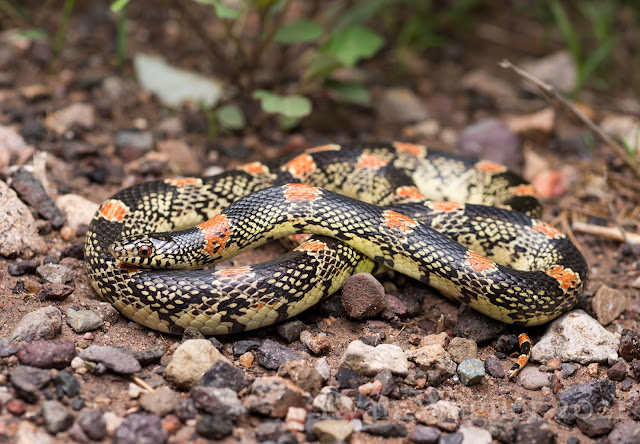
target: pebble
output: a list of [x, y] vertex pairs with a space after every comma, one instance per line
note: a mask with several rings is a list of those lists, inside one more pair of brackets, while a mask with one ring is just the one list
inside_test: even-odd
[[593, 362], [605, 362], [610, 359], [617, 360], [617, 352], [620, 342], [613, 333], [608, 331], [597, 321], [580, 309], [567, 313], [551, 323], [546, 332], [537, 344], [533, 346], [531, 356], [534, 361], [545, 362], [555, 357], [565, 361], [574, 361], [584, 365]]
[[429, 345], [405, 352], [405, 355], [419, 366], [423, 371], [434, 371], [440, 379], [452, 376], [456, 373], [456, 365], [444, 348], [439, 345], [435, 344], [433, 345]]
[[582, 415], [577, 417], [576, 422], [581, 431], [586, 435], [592, 438], [600, 437], [609, 433], [613, 429], [614, 425], [613, 421], [607, 416], [594, 415], [584, 416]]
[[373, 423], [364, 425], [361, 430], [362, 432], [367, 433], [371, 435], [385, 437], [385, 438], [400, 437], [405, 437], [407, 434], [407, 429], [405, 424], [398, 422], [378, 421]]
[[485, 429], [479, 427], [473, 426], [461, 426], [458, 432], [462, 434], [463, 438], [462, 443], [465, 444], [490, 444], [493, 442], [491, 433]]
[[469, 386], [479, 384], [482, 380], [485, 374], [485, 370], [483, 362], [479, 359], [475, 358], [466, 358], [457, 366], [457, 373], [461, 383], [466, 386]]
[[202, 162], [196, 151], [189, 146], [183, 139], [168, 139], [158, 141], [157, 148], [158, 152], [167, 156], [170, 173], [177, 175], [194, 175], [200, 173], [202, 166]]
[[115, 145], [120, 155], [127, 162], [137, 159], [153, 149], [154, 140], [151, 132], [134, 129], [124, 129], [117, 132], [115, 136]]
[[0, 337], [0, 358], [5, 358], [11, 356], [15, 354], [19, 351], [19, 348], [14, 345], [10, 343], [8, 339]]
[[544, 387], [550, 387], [551, 383], [551, 378], [548, 373], [542, 372], [539, 368], [531, 366], [527, 366], [520, 371], [516, 379], [517, 380], [517, 384], [526, 389], [534, 391], [540, 390]]
[[[537, 58], [523, 63], [523, 69], [529, 72], [532, 76], [536, 77], [540, 80], [551, 85], [561, 93], [570, 93], [574, 91], [576, 86], [577, 70], [574, 61], [568, 51], [561, 50], [541, 58]], [[523, 81], [523, 87], [536, 93], [538, 92], [536, 88]]]
[[227, 388], [223, 388], [196, 386], [191, 389], [190, 396], [195, 402], [197, 408], [215, 416], [224, 416], [229, 418], [234, 421], [246, 412], [245, 407], [241, 404], [235, 391]]
[[91, 409], [93, 410], [84, 410], [78, 413], [78, 417], [77, 422], [82, 430], [88, 438], [97, 441], [101, 441], [107, 434], [107, 426], [102, 417], [102, 413], [100, 411]]
[[133, 357], [129, 354], [111, 346], [106, 346], [90, 345], [90, 346], [80, 351], [78, 355], [82, 360], [100, 363], [104, 365], [108, 369], [116, 373], [125, 374], [130, 374], [135, 373], [141, 370], [140, 363]]
[[573, 376], [578, 369], [579, 368], [577, 365], [569, 363], [562, 363], [561, 368], [563, 373], [568, 377]]
[[441, 432], [438, 428], [430, 426], [426, 426], [418, 424], [414, 429], [409, 435], [409, 441], [418, 444], [437, 444], [441, 434]]
[[605, 326], [611, 323], [623, 313], [626, 307], [626, 296], [618, 290], [604, 285], [602, 285], [597, 291], [591, 302], [593, 310], [594, 311], [599, 322]]
[[229, 418], [222, 416], [202, 415], [196, 423], [196, 433], [205, 438], [215, 440], [219, 440], [228, 436], [233, 432], [233, 423]]
[[244, 366], [246, 368], [250, 368], [254, 361], [255, 357], [253, 353], [251, 352], [247, 352], [238, 357], [238, 361], [240, 365]]
[[237, 357], [242, 355], [248, 352], [256, 350], [263, 343], [258, 340], [241, 340], [237, 341], [233, 344], [233, 355]]
[[511, 169], [518, 170], [522, 162], [522, 154], [519, 137], [501, 120], [496, 118], [489, 118], [480, 121], [468, 126], [462, 130], [455, 144], [463, 155], [481, 159], [485, 159], [499, 164], [508, 166]]
[[516, 442], [517, 428], [521, 422], [517, 419], [509, 419], [499, 418], [488, 422], [486, 428], [490, 433], [494, 439], [501, 443], [509, 444]]
[[353, 422], [341, 419], [325, 419], [316, 422], [312, 427], [313, 435], [322, 443], [332, 443], [336, 442], [347, 441], [354, 431], [354, 426]]
[[163, 429], [165, 429], [169, 435], [174, 435], [182, 426], [182, 422], [177, 416], [172, 414], [168, 414], [162, 419], [162, 423]]
[[[307, 413], [306, 409], [298, 407], [290, 407], [285, 418], [285, 424], [288, 431], [295, 432], [303, 432], [305, 429], [305, 424]], [[287, 432], [287, 430], [285, 430], [283, 434]]]
[[18, 343], [23, 342], [28, 342], [36, 340], [44, 340], [53, 339], [60, 334], [62, 325], [62, 314], [58, 308], [51, 306], [42, 307], [24, 316], [14, 328], [10, 336], [10, 342]]
[[478, 354], [478, 349], [477, 345], [474, 341], [467, 339], [459, 337], [454, 337], [450, 342], [447, 348], [447, 352], [456, 364], [459, 364], [463, 361], [468, 358], [477, 358]]
[[48, 384], [52, 378], [51, 372], [49, 370], [41, 369], [34, 367], [20, 365], [14, 368], [9, 374], [9, 378], [14, 387], [16, 388], [20, 397], [26, 401], [32, 403], [36, 401], [37, 399], [38, 392]]
[[419, 346], [424, 347], [428, 345], [438, 345], [445, 349], [446, 349], [449, 343], [450, 339], [446, 332], [442, 332], [438, 334], [432, 334], [424, 336], [420, 340]]
[[267, 441], [277, 442], [280, 437], [286, 435], [290, 435], [290, 433], [287, 429], [282, 421], [278, 420], [267, 420], [260, 423], [256, 429], [256, 438], [259, 442], [263, 442]]
[[293, 360], [283, 363], [280, 367], [278, 373], [281, 376], [289, 378], [291, 381], [299, 387], [308, 392], [313, 396], [317, 395], [320, 390], [323, 386], [324, 381], [322, 377], [310, 362], [305, 360]]
[[535, 417], [531, 417], [517, 428], [516, 441], [518, 443], [552, 444], [556, 444], [556, 438], [555, 434], [547, 422]]
[[105, 323], [114, 324], [119, 320], [120, 316], [119, 312], [110, 304], [105, 302], [98, 302], [100, 303], [91, 306], [91, 310], [98, 314], [102, 318]]
[[38, 294], [39, 300], [54, 301], [63, 301], [75, 291], [75, 287], [67, 285], [61, 284], [49, 283], [45, 283], [42, 287]]
[[67, 411], [66, 407], [59, 402], [54, 400], [47, 400], [42, 405], [42, 413], [46, 430], [51, 434], [55, 434], [67, 430], [73, 424], [74, 418], [72, 414]]
[[36, 270], [42, 263], [38, 260], [19, 260], [15, 262], [11, 262], [8, 266], [8, 271], [11, 276], [22, 276], [28, 274], [33, 274]]
[[175, 410], [175, 414], [181, 421], [185, 422], [191, 419], [195, 418], [198, 412], [197, 408], [196, 408], [194, 400], [190, 398], [186, 398], [179, 401], [178, 407]]
[[46, 432], [36, 429], [35, 425], [25, 421], [19, 423], [17, 431], [15, 435], [15, 444], [52, 444], [53, 442], [50, 436]]
[[39, 215], [49, 222], [54, 229], [59, 230], [64, 224], [66, 220], [65, 216], [55, 204], [55, 203], [45, 190], [41, 181], [25, 168], [21, 167], [12, 173], [11, 187], [15, 190], [20, 199], [35, 209]]
[[67, 371], [60, 371], [53, 379], [54, 384], [56, 388], [56, 394], [59, 398], [65, 395], [71, 398], [77, 396], [81, 390], [81, 386], [80, 382]]
[[499, 359], [496, 356], [492, 355], [485, 359], [484, 365], [486, 370], [488, 374], [495, 378], [499, 378], [501, 379], [505, 377], [506, 373]]
[[65, 340], [50, 340], [48, 341], [35, 341], [24, 343], [20, 348], [17, 355], [19, 360], [22, 364], [40, 368], [57, 368], [59, 369], [67, 367], [75, 356], [75, 345], [73, 341]]
[[386, 320], [390, 320], [394, 319], [398, 317], [408, 317], [408, 308], [406, 304], [399, 298], [393, 295], [389, 294], [385, 294], [385, 308], [381, 314], [381, 317]]
[[332, 343], [329, 337], [325, 335], [319, 335], [315, 336], [312, 336], [304, 340], [305, 345], [309, 348], [314, 355], [323, 355], [329, 353], [332, 349]]
[[571, 426], [575, 421], [578, 414], [585, 412], [591, 412], [596, 411], [603, 407], [608, 407], [615, 396], [615, 386], [614, 382], [605, 379], [585, 384], [576, 385], [572, 387], [561, 390], [557, 395], [559, 407], [555, 417], [558, 421]]
[[349, 368], [340, 368], [337, 372], [335, 376], [339, 388], [356, 388], [363, 382], [363, 378], [356, 371]]
[[108, 435], [113, 435], [117, 429], [123, 422], [123, 419], [112, 412], [108, 411], [103, 414], [103, 419], [105, 423]]
[[88, 226], [100, 205], [76, 194], [71, 193], [61, 195], [56, 198], [55, 203], [66, 217], [66, 225], [74, 231], [78, 230], [82, 226]]
[[634, 359], [631, 363], [631, 367], [636, 378], [636, 379], [640, 380], [640, 359]]
[[72, 281], [73, 277], [73, 271], [69, 268], [63, 265], [57, 264], [47, 263], [38, 267], [36, 271], [39, 276], [43, 279], [44, 283], [61, 284], [65, 284]]
[[223, 360], [228, 361], [214, 346], [211, 342], [205, 339], [193, 339], [183, 342], [175, 351], [171, 361], [164, 371], [164, 377], [181, 389], [187, 390], [199, 383], [204, 373], [208, 370], [219, 360]]
[[409, 372], [409, 363], [404, 353], [400, 347], [389, 344], [383, 344], [373, 347], [365, 344], [359, 340], [351, 342], [343, 354], [339, 366], [345, 368], [349, 368], [360, 374], [367, 376], [374, 376], [378, 373], [386, 369], [397, 375], [406, 376]]
[[251, 411], [272, 417], [278, 417], [282, 418], [286, 416], [289, 407], [304, 407], [307, 403], [307, 393], [303, 390], [291, 382], [278, 376], [272, 377], [262, 377], [257, 379], [252, 383], [250, 394], [244, 400], [245, 404]]
[[381, 384], [380, 394], [386, 396], [392, 393], [397, 386], [395, 381], [393, 375], [390, 370], [386, 369], [378, 373], [374, 378], [375, 381], [379, 381]]
[[44, 244], [41, 240], [35, 221], [28, 207], [20, 200], [15, 192], [4, 182], [0, 180], [0, 206], [3, 210], [0, 214], [0, 256], [7, 257], [13, 257], [19, 255], [22, 257], [31, 257], [34, 253], [41, 252]]
[[518, 335], [514, 334], [503, 334], [505, 335], [500, 335], [496, 341], [494, 348], [496, 351], [505, 355], [510, 355], [510, 354], [519, 350], [519, 344]]
[[277, 326], [277, 331], [280, 337], [284, 339], [288, 343], [292, 343], [299, 340], [301, 332], [307, 329], [305, 324], [298, 319], [292, 321], [286, 322]]
[[352, 411], [354, 406], [352, 399], [345, 395], [341, 395], [334, 387], [326, 386], [321, 389], [319, 394], [314, 398], [312, 404], [315, 409], [325, 414], [335, 414], [341, 411]]
[[436, 402], [420, 408], [415, 414], [417, 420], [429, 426], [435, 426], [445, 431], [452, 432], [458, 428], [462, 415], [462, 408], [449, 401], [440, 400]]
[[618, 360], [612, 367], [608, 369], [607, 374], [608, 379], [615, 381], [622, 381], [626, 376], [627, 370], [627, 366], [623, 360]]
[[[159, 345], [148, 349], [140, 350], [135, 351], [126, 349], [121, 350], [129, 354], [137, 360], [143, 368], [144, 367], [158, 363], [165, 354], [165, 349], [163, 345]], [[94, 338], [87, 338], [87, 335], [91, 335], [91, 333], [86, 333], [83, 338], [90, 340]]]
[[67, 322], [77, 334], [95, 330], [103, 326], [104, 322], [98, 314], [91, 310], [78, 310], [74, 308], [68, 308], [65, 312]]
[[640, 421], [640, 399], [635, 399], [627, 409], [630, 417], [635, 420]]
[[300, 353], [285, 346], [275, 341], [266, 338], [262, 343], [255, 351], [255, 356], [258, 363], [264, 367], [271, 370], [277, 370], [284, 362], [296, 359], [304, 358]]
[[461, 433], [452, 433], [451, 434], [443, 435], [440, 440], [438, 444], [462, 444], [464, 437]]
[[10, 399], [4, 406], [8, 412], [15, 416], [19, 416], [23, 415], [26, 411], [26, 405], [22, 400], [18, 399]]
[[95, 109], [92, 105], [85, 103], [75, 103], [49, 114], [45, 120], [45, 125], [50, 129], [61, 135], [65, 133], [73, 127], [80, 127], [90, 129], [95, 126]]
[[640, 423], [632, 421], [625, 421], [617, 424], [608, 436], [609, 444], [637, 444], [640, 440]]
[[621, 357], [627, 361], [630, 362], [636, 359], [640, 359], [640, 334], [632, 330], [626, 329], [622, 331], [622, 336], [620, 342], [619, 352]]
[[327, 381], [330, 378], [331, 374], [331, 369], [328, 362], [325, 358], [319, 358], [321, 359], [317, 359], [313, 365], [316, 370], [321, 377], [322, 377], [323, 381]]
[[368, 273], [358, 273], [348, 278], [343, 286], [341, 298], [342, 307], [349, 317], [359, 320], [376, 316], [382, 312], [386, 306], [385, 290], [381, 283], [375, 277]]
[[153, 392], [148, 392], [146, 391], [141, 394], [139, 398], [139, 404], [143, 410], [157, 415], [161, 417], [173, 412], [178, 406], [180, 400], [175, 392], [166, 386], [156, 388]]
[[199, 383], [200, 386], [223, 388], [228, 388], [238, 392], [249, 385], [250, 381], [247, 377], [244, 371], [236, 367], [227, 361], [222, 360], [218, 360], [203, 375]]
[[470, 339], [479, 344], [487, 343], [498, 337], [506, 328], [506, 324], [500, 322], [482, 314], [474, 310], [466, 305], [459, 310], [457, 323], [454, 330], [453, 335], [457, 337], [462, 337]]
[[113, 439], [113, 444], [164, 444], [167, 440], [168, 436], [167, 432], [163, 429], [161, 418], [155, 414], [145, 413], [134, 413], [125, 417], [114, 432]]

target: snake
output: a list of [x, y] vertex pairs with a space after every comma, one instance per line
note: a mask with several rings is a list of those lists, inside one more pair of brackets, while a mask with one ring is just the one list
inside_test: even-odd
[[[504, 323], [525, 326], [544, 324], [576, 306], [589, 275], [584, 257], [565, 234], [540, 219], [541, 205], [531, 185], [501, 164], [441, 152], [416, 143], [394, 142], [353, 145], [328, 144], [312, 148], [276, 165], [254, 161], [210, 177], [185, 177], [143, 182], [117, 192], [100, 206], [88, 227], [85, 245], [85, 261], [89, 279], [99, 298], [112, 304], [123, 316], [154, 330], [179, 334], [192, 327], [207, 335], [229, 334], [263, 327], [294, 317], [340, 289], [348, 277], [361, 272], [376, 273], [391, 269], [434, 287], [444, 295]], [[228, 268], [211, 266], [269, 241], [288, 237], [302, 243], [282, 256], [260, 264]]]

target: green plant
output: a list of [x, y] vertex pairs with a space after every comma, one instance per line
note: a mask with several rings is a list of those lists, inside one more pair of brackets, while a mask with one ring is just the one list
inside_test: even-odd
[[580, 33], [564, 7], [559, 0], [549, 0], [549, 5], [552, 16], [562, 35], [566, 45], [571, 55], [577, 70], [575, 94], [579, 93], [594, 74], [598, 68], [604, 65], [606, 61], [611, 59], [614, 48], [620, 39], [620, 35], [615, 32], [616, 12], [618, 7], [617, 2], [602, 2], [593, 0], [577, 2], [577, 10], [590, 27], [589, 34], [593, 36], [593, 42], [589, 42], [585, 35]]

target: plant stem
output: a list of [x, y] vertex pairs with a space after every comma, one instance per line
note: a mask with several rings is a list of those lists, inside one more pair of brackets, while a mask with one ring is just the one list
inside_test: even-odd
[[72, 12], [75, 5], [75, 0], [65, 0], [64, 4], [62, 20], [57, 30], [53, 45], [53, 57], [51, 63], [51, 69], [55, 70], [59, 60], [59, 58], [66, 35], [69, 21]]

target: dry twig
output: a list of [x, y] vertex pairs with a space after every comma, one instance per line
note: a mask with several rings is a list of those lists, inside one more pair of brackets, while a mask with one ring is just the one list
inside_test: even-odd
[[622, 235], [618, 227], [612, 227], [596, 225], [591, 224], [579, 221], [573, 221], [572, 227], [574, 231], [595, 235], [609, 239], [632, 244], [640, 245], [640, 234], [633, 233], [626, 231]]

